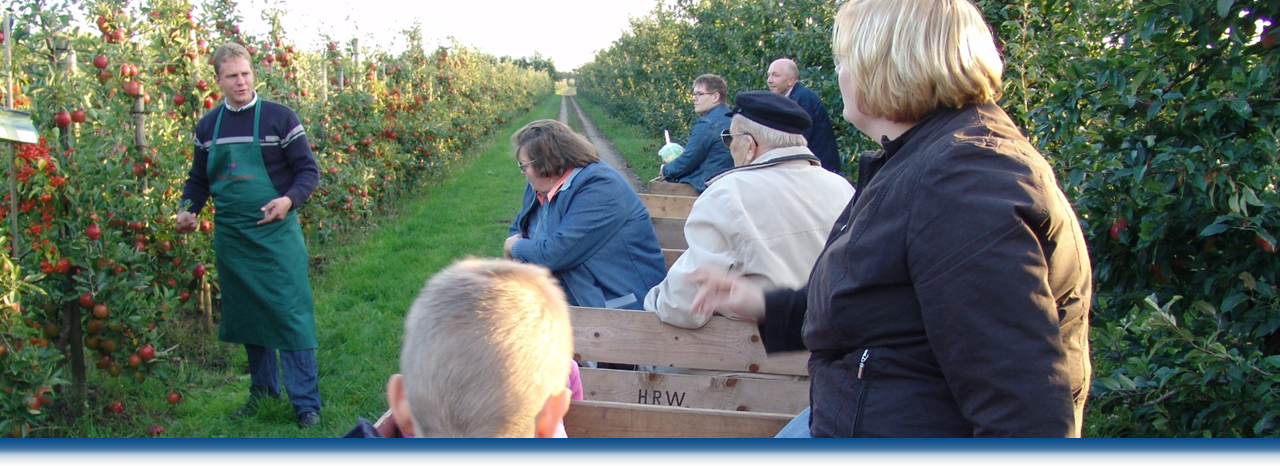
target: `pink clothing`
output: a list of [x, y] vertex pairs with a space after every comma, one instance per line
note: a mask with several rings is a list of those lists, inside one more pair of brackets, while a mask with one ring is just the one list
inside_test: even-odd
[[572, 393], [571, 400], [583, 400], [583, 390], [580, 379], [579, 367], [575, 361], [571, 361], [571, 371], [569, 376], [568, 387]]

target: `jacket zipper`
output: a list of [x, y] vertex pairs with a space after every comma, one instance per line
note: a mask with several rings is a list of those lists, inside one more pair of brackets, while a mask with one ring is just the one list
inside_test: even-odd
[[[868, 390], [869, 382], [864, 382], [861, 386], [858, 393], [856, 409], [854, 417], [852, 431], [849, 435], [855, 437], [859, 436], [863, 419], [862, 417], [865, 406], [865, 400]], [[865, 368], [865, 364], [869, 357], [869, 349], [865, 349], [860, 359], [857, 377], [861, 381], [863, 378], [863, 373]]]
[[865, 366], [865, 364], [869, 357], [869, 349], [864, 349], [864, 352], [860, 360], [857, 376], [858, 380], [863, 378], [863, 373]]

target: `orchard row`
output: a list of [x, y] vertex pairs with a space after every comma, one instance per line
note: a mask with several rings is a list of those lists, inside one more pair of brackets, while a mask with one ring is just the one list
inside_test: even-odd
[[[221, 102], [208, 57], [217, 44], [236, 40], [251, 52], [259, 95], [291, 106], [302, 117], [322, 174], [320, 186], [298, 215], [310, 242], [323, 242], [340, 233], [360, 230], [375, 220], [396, 197], [432, 179], [493, 128], [544, 98], [552, 89], [550, 74], [453, 45], [426, 52], [419, 30], [405, 32], [410, 49], [397, 55], [356, 47], [356, 42], [332, 42], [320, 51], [304, 51], [289, 43], [275, 17], [272, 30], [262, 38], [241, 33], [232, 0], [154, 0], [143, 2], [100, 0], [51, 7], [44, 2], [19, 2], [13, 34], [6, 38], [13, 51], [14, 87], [8, 90], [16, 108], [30, 113], [40, 132], [40, 143], [16, 146], [13, 197], [5, 193], [0, 211], [6, 256], [0, 280], [0, 435], [26, 436], [48, 422], [48, 404], [83, 395], [88, 383], [126, 376], [140, 382], [152, 377], [166, 378], [168, 364], [181, 357], [182, 349], [164, 345], [166, 323], [216, 314], [217, 274], [212, 255], [212, 206], [205, 209], [197, 233], [174, 235], [172, 226], [192, 153], [191, 130], [201, 115]], [[92, 19], [97, 30], [78, 30], [68, 23], [72, 13]], [[60, 406], [74, 413], [75, 403]]]
[[[1085, 432], [1089, 436], [1275, 436], [1280, 433], [1280, 310], [1276, 235], [1280, 232], [1280, 176], [1276, 124], [1280, 117], [1280, 53], [1275, 1], [1163, 2], [1099, 2], [1091, 0], [975, 1], [993, 30], [1005, 60], [1003, 105], [1051, 163], [1088, 236], [1095, 288], [1091, 332], [1094, 379]], [[840, 152], [851, 159], [863, 149], [878, 149], [839, 118], [843, 110], [830, 45], [835, 4], [816, 0], [700, 0], [664, 7], [632, 22], [632, 30], [577, 71], [578, 93], [618, 118], [647, 127], [656, 137], [666, 128], [674, 135], [687, 133], [692, 107], [687, 98], [693, 77], [714, 72], [727, 79], [730, 93], [765, 87], [765, 67], [777, 57], [791, 57], [800, 65], [800, 79], [823, 99], [835, 123]]]

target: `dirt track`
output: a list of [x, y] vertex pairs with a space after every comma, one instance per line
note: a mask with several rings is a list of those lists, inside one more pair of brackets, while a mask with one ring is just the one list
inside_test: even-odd
[[622, 174], [636, 192], [647, 192], [643, 184], [627, 162], [617, 152], [613, 146], [581, 109], [572, 96], [562, 96], [559, 117], [559, 121], [568, 124], [568, 112], [575, 112], [582, 124], [584, 133], [596, 147], [600, 158]]

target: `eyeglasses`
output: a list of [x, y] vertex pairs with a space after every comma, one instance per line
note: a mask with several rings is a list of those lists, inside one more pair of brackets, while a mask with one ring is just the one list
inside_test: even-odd
[[735, 136], [749, 136], [755, 138], [749, 133], [732, 133], [727, 128], [721, 132], [720, 136], [724, 145], [729, 148]]
[[696, 99], [697, 98], [706, 95], [714, 94], [716, 93], [706, 92], [700, 92], [696, 91], [692, 93], [692, 98]]
[[518, 166], [519, 170], [523, 173], [526, 167], [533, 163], [535, 161], [531, 160], [523, 163], [519, 163]]

